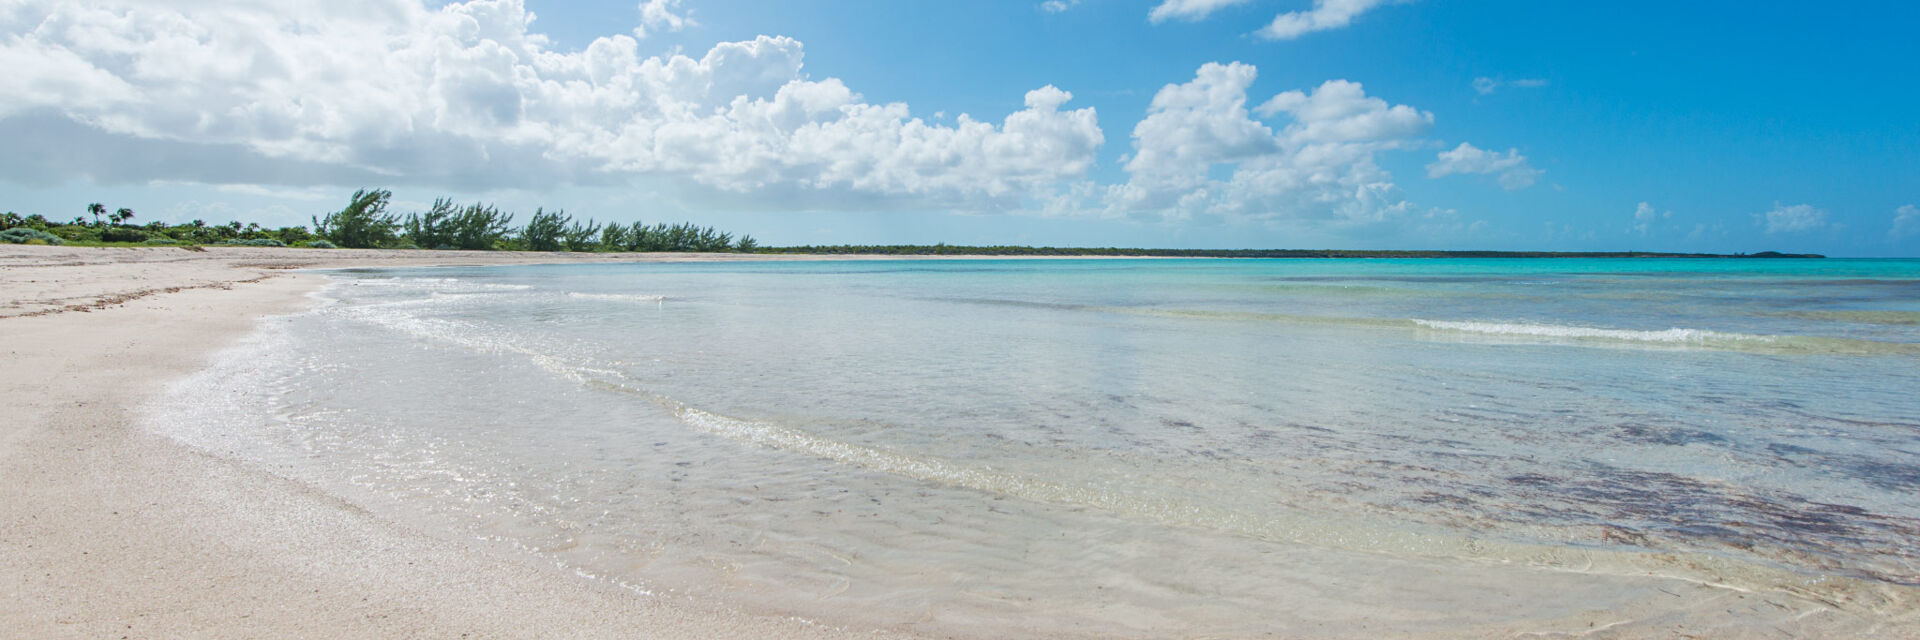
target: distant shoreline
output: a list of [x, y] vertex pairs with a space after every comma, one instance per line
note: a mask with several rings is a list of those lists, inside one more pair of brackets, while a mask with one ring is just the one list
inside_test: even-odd
[[990, 246], [928, 245], [894, 245], [880, 246], [842, 245], [823, 246], [780, 247], [759, 250], [756, 254], [874, 256], [881, 255], [1000, 257], [1035, 256], [1058, 257], [1199, 257], [1222, 258], [1701, 258], [1724, 259], [1822, 259], [1828, 257], [1821, 254], [1768, 252], [1728, 254], [1621, 251], [1607, 252], [1500, 251], [1466, 250], [1349, 250], [1327, 249], [1169, 249]]

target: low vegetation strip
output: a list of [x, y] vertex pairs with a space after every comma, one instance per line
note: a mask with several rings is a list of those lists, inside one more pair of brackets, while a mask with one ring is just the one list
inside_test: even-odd
[[1821, 258], [1818, 254], [1767, 252], [1728, 254], [1642, 252], [1577, 252], [1285, 249], [1165, 249], [1102, 247], [1062, 247], [937, 245], [850, 245], [763, 247], [750, 235], [738, 235], [690, 223], [598, 222], [594, 219], [578, 220], [560, 210], [536, 209], [523, 226], [513, 226], [515, 214], [481, 202], [458, 206], [451, 198], [438, 198], [427, 211], [404, 214], [388, 213], [392, 195], [389, 190], [363, 189], [355, 192], [344, 209], [311, 218], [313, 225], [269, 229], [256, 223], [211, 225], [199, 220], [173, 225], [158, 222], [133, 226], [134, 211], [123, 207], [110, 214], [102, 203], [89, 204], [85, 215], [61, 224], [40, 215], [0, 214], [0, 242], [39, 244], [178, 246], [191, 249], [211, 244], [274, 247], [599, 252], [679, 252], [819, 255], [1012, 256], [1230, 258]]

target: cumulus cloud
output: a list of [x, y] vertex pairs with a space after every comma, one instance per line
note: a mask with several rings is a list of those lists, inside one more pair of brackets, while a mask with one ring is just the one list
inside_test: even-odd
[[1764, 226], [1765, 232], [1769, 234], [1784, 233], [1799, 233], [1817, 230], [1828, 226], [1827, 212], [1807, 204], [1801, 204], [1788, 206], [1776, 202], [1774, 208], [1766, 213], [1756, 214], [1757, 221]]
[[1160, 23], [1169, 20], [1200, 20], [1220, 9], [1245, 3], [1250, 0], [1165, 0], [1149, 11], [1149, 22]]
[[1480, 149], [1464, 142], [1451, 150], [1440, 152], [1435, 162], [1427, 165], [1428, 176], [1433, 179], [1455, 174], [1496, 174], [1498, 183], [1507, 190], [1518, 190], [1532, 186], [1544, 171], [1531, 167], [1527, 158], [1514, 149], [1509, 149], [1505, 154]]
[[1896, 210], [1892, 226], [1889, 232], [1890, 236], [1896, 239], [1920, 235], [1920, 209], [1913, 205], [1903, 205]]
[[1630, 228], [1641, 235], [1647, 235], [1653, 223], [1659, 219], [1671, 216], [1671, 211], [1660, 213], [1649, 202], [1639, 202], [1633, 215], [1634, 222]]
[[1134, 152], [1124, 165], [1130, 180], [1106, 188], [1100, 196], [1107, 213], [1134, 217], [1197, 218], [1239, 220], [1328, 220], [1345, 223], [1378, 221], [1410, 210], [1388, 173], [1375, 164], [1377, 152], [1413, 147], [1433, 123], [1432, 114], [1367, 95], [1360, 84], [1338, 79], [1310, 90], [1282, 92], [1249, 111], [1247, 93], [1258, 72], [1252, 65], [1208, 63], [1189, 82], [1167, 85], [1155, 94], [1146, 117], [1133, 129]]
[[657, 30], [678, 31], [698, 24], [690, 18], [690, 14], [679, 9], [680, 0], [643, 0], [638, 6], [641, 18], [641, 25], [634, 30], [635, 37], [646, 38], [649, 29]]
[[[1290, 40], [1312, 32], [1331, 30], [1347, 27], [1361, 14], [1383, 5], [1404, 0], [1314, 0], [1313, 7], [1307, 10], [1286, 12], [1278, 15], [1266, 26], [1255, 32], [1258, 37], [1274, 40]], [[1247, 3], [1251, 0], [1163, 0], [1149, 11], [1149, 21], [1156, 24], [1172, 20], [1193, 21], [1201, 20], [1222, 9]]]
[[1315, 0], [1313, 8], [1303, 11], [1296, 11], [1280, 14], [1267, 26], [1256, 32], [1259, 36], [1270, 39], [1284, 40], [1297, 38], [1308, 33], [1343, 28], [1349, 25], [1359, 15], [1390, 2], [1392, 0]]
[[[799, 191], [968, 210], [1005, 208], [1047, 194], [1057, 183], [1084, 175], [1104, 139], [1092, 108], [1068, 109], [1071, 93], [1048, 85], [1027, 93], [1024, 107], [997, 123], [960, 116], [950, 125], [929, 125], [900, 103], [871, 104], [838, 79], [807, 76], [802, 43], [782, 36], [719, 44], [700, 55], [641, 56], [635, 36], [602, 37], [576, 53], [554, 50], [520, 0], [472, 0], [430, 9], [413, 0], [345, 0], [325, 3], [24, 0], [0, 12], [0, 61], [10, 72], [0, 76], [0, 127], [19, 155], [44, 155], [47, 166], [8, 176], [65, 171], [107, 179], [335, 185], [385, 177], [384, 183], [503, 187], [618, 181], [636, 176], [663, 177], [722, 193], [775, 195], [759, 202], [775, 207]], [[692, 23], [673, 0], [647, 0], [637, 32], [683, 28]]]

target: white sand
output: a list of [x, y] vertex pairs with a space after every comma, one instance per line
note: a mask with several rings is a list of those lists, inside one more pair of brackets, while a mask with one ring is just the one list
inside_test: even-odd
[[233, 461], [206, 455], [142, 430], [131, 410], [255, 326], [257, 317], [301, 309], [323, 277], [285, 270], [297, 267], [511, 263], [667, 259], [742, 259], [738, 256], [674, 256], [212, 248], [202, 253], [173, 248], [104, 249], [0, 245], [0, 472], [0, 637], [691, 637], [839, 637], [857, 634], [817, 627], [798, 620], [755, 617], [706, 605], [641, 595], [402, 527], [304, 486]]

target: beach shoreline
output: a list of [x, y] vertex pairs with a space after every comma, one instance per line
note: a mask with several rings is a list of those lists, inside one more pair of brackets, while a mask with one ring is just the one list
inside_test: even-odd
[[698, 603], [644, 595], [384, 521], [346, 502], [250, 465], [203, 452], [144, 430], [139, 413], [147, 402], [257, 327], [261, 318], [306, 309], [325, 277], [292, 269], [454, 265], [757, 259], [753, 256], [317, 250], [244, 248], [185, 250], [0, 246], [0, 326], [5, 327], [7, 364], [0, 376], [9, 416], [0, 435], [0, 615], [0, 625], [21, 637], [699, 637], [839, 637], [870, 634], [825, 628], [800, 619], [759, 617]]
[[[564, 564], [549, 554], [464, 538], [457, 530], [416, 527], [276, 469], [278, 464], [199, 448], [151, 430], [152, 420], [181, 393], [247, 394], [247, 387], [185, 381], [266, 325], [321, 303], [315, 294], [331, 280], [314, 269], [589, 263], [945, 259], [953, 257], [625, 254], [209, 248], [88, 248], [0, 245], [0, 325], [7, 339], [0, 384], [9, 409], [0, 428], [0, 626], [24, 637], [715, 637], [990, 636], [987, 630], [902, 616], [860, 618], [852, 608], [825, 601], [755, 608], [756, 602], [696, 600], [677, 591], [643, 593]], [[1648, 584], [1688, 603], [1677, 609], [1629, 598], [1634, 610], [1576, 612], [1463, 627], [1453, 623], [1488, 611], [1391, 619], [1440, 601], [1388, 603], [1332, 598], [1270, 634], [1322, 637], [1483, 637], [1489, 635], [1577, 635], [1584, 623], [1615, 637], [1666, 637], [1685, 631], [1738, 636], [1757, 632], [1775, 616], [1793, 635], [1845, 630], [1859, 635], [1898, 637], [1911, 627], [1911, 614], [1792, 601], [1798, 612], [1741, 588], [1649, 573]], [[1511, 582], [1500, 569], [1466, 564], [1409, 575], [1477, 578], [1482, 591], [1526, 603], [1537, 598], [1508, 592], [1539, 581]], [[1057, 628], [1020, 635], [1082, 638], [1098, 631]], [[868, 627], [837, 629], [773, 610]], [[1617, 571], [1561, 584], [1640, 578]], [[1020, 612], [1037, 618], [1065, 613], [1036, 605]], [[1325, 560], [1322, 551], [1302, 547], [1300, 559]], [[1545, 569], [1532, 579], [1569, 573]]]

